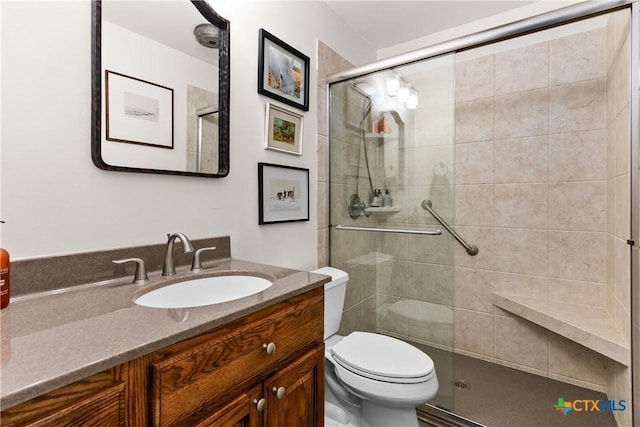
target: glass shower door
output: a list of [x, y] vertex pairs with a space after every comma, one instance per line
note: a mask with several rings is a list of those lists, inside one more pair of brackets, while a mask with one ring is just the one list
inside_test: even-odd
[[423, 205], [429, 201], [435, 212], [451, 225], [453, 220], [454, 140], [454, 55], [446, 55], [337, 83], [330, 85], [330, 264], [346, 271], [350, 275], [340, 334], [346, 335], [355, 330], [375, 332], [399, 338], [421, 349], [433, 359], [440, 384], [439, 393], [430, 404], [453, 410], [453, 353], [454, 241]]
[[[634, 285], [628, 240], [633, 209], [633, 169], [629, 153], [636, 148], [633, 96], [628, 95], [634, 70], [633, 23], [628, 8], [593, 16], [580, 8], [565, 13], [563, 23], [553, 14], [546, 17], [553, 29], [541, 24], [540, 18], [503, 27], [501, 37], [491, 42], [489, 33], [428, 49], [424, 55], [455, 48], [459, 51], [395, 67], [366, 74], [330, 85], [330, 262], [351, 274], [341, 334], [364, 329], [400, 338], [424, 350], [434, 360], [441, 390], [431, 403], [487, 425], [508, 424], [501, 414], [477, 410], [502, 404], [495, 389], [528, 404], [538, 400], [541, 408], [559, 397], [562, 383], [581, 386], [580, 395], [607, 390], [608, 400], [632, 401], [630, 367], [611, 358], [610, 347], [593, 347], [590, 340], [566, 336], [537, 320], [539, 312], [553, 318], [566, 307], [573, 313], [570, 325], [587, 324], [596, 312], [628, 342], [632, 341], [629, 315], [634, 307], [628, 293]], [[434, 216], [438, 216], [480, 249], [476, 257], [457, 243]], [[630, 425], [631, 412], [614, 412], [618, 425]], [[513, 380], [525, 372], [536, 387], [521, 387]], [[521, 419], [540, 420], [536, 408], [529, 413], [517, 411]], [[388, 190], [394, 202], [390, 207], [375, 196]], [[442, 235], [415, 234], [441, 228]], [[534, 310], [519, 310], [528, 303]], [[577, 10], [585, 19], [575, 20]]]

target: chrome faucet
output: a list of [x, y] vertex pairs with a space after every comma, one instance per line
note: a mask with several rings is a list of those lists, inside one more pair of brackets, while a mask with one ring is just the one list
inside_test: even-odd
[[189, 253], [194, 251], [193, 247], [190, 241], [187, 236], [182, 233], [175, 233], [168, 235], [168, 240], [166, 248], [163, 266], [162, 276], [170, 276], [175, 274], [175, 267], [173, 259], [173, 250], [174, 242], [177, 238], [182, 242], [183, 246], [183, 253]]

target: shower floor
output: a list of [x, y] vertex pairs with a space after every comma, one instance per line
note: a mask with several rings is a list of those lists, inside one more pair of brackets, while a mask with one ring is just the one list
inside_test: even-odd
[[[419, 348], [432, 358], [439, 373], [440, 387], [438, 394], [431, 404], [437, 404], [463, 417], [488, 427], [618, 427], [612, 412], [570, 412], [565, 416], [554, 408], [560, 397], [566, 401], [581, 400], [607, 400], [605, 394], [492, 363], [414, 343]], [[463, 380], [467, 388], [459, 388], [452, 383], [457, 380]], [[421, 427], [444, 425], [421, 422]], [[462, 426], [466, 423], [453, 423]]]

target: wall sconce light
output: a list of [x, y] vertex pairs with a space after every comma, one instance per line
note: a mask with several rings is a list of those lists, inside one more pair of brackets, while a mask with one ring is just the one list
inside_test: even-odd
[[408, 109], [413, 109], [417, 108], [418, 102], [418, 93], [411, 84], [406, 81], [397, 73], [392, 73], [385, 79], [385, 90], [388, 96], [395, 98], [399, 103], [404, 103]]

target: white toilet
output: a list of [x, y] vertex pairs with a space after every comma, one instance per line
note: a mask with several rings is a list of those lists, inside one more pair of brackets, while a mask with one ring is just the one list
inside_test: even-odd
[[325, 306], [324, 331], [325, 353], [325, 427], [357, 426], [362, 427], [418, 427], [418, 422], [415, 407], [433, 398], [438, 390], [438, 382], [433, 362], [430, 357], [410, 344], [389, 336], [365, 332], [354, 332], [345, 337], [336, 335], [341, 320], [348, 277], [346, 272], [330, 267], [324, 267], [312, 272], [331, 276], [332, 280], [325, 285]]

